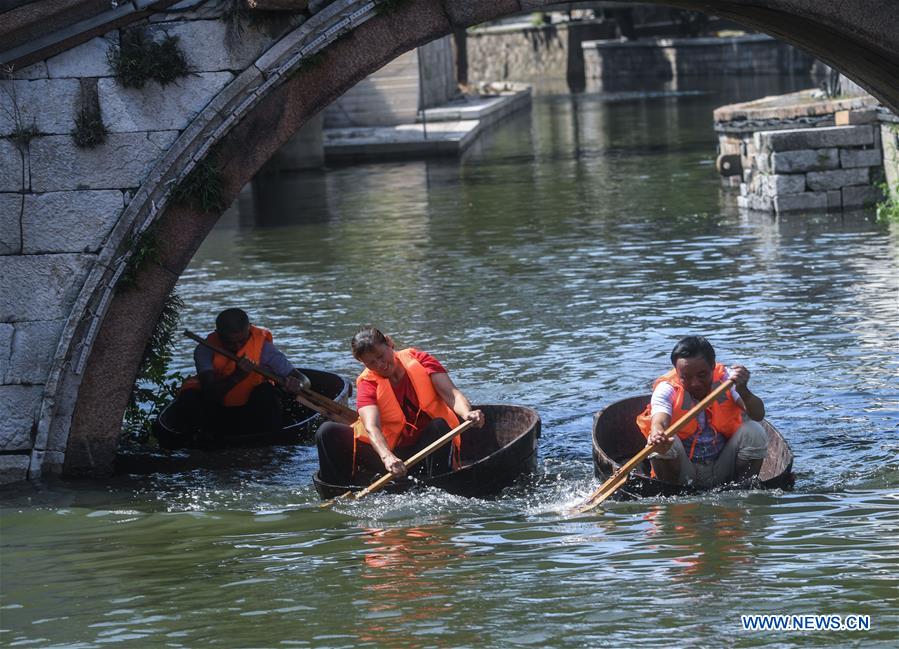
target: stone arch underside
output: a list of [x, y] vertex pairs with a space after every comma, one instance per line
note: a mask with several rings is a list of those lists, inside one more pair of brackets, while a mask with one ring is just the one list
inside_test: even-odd
[[[214, 147], [226, 184], [226, 197], [233, 200], [264, 163], [310, 118], [359, 81], [404, 52], [463, 27], [552, 4], [549, 0], [499, 0], [495, 2], [412, 0], [383, 15], [375, 15], [373, 3], [345, 1], [334, 15], [316, 15], [261, 56], [257, 63], [225, 87], [162, 157], [120, 218], [107, 245], [72, 308], [47, 381], [36, 431], [30, 474], [37, 477], [44, 470], [74, 474], [107, 472], [112, 466], [123, 413], [144, 348], [168, 293], [218, 218], [218, 214], [203, 214], [169, 202], [171, 187]], [[864, 87], [895, 111], [899, 108], [899, 12], [890, 11], [890, 0], [862, 0], [849, 9], [839, 0], [735, 0], [727, 2], [672, 0], [656, 3], [712, 13], [765, 32], [809, 51]], [[152, 225], [161, 244], [160, 258], [141, 272], [136, 290], [113, 291], [137, 234]], [[322, 52], [313, 66], [299, 64], [317, 50]], [[349, 26], [333, 31], [335, 25], [350, 15]]]

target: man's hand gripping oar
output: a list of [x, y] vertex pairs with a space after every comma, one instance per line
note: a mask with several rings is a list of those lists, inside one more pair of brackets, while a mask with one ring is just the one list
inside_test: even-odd
[[721, 394], [734, 385], [734, 381], [730, 379], [725, 381], [711, 392], [679, 420], [670, 426], [663, 432], [664, 442], [654, 445], [647, 445], [637, 454], [613, 473], [611, 477], [607, 480], [582, 503], [573, 509], [571, 513], [584, 513], [592, 510], [600, 505], [627, 482], [628, 475], [662, 444], [674, 438], [678, 431], [702, 412]]

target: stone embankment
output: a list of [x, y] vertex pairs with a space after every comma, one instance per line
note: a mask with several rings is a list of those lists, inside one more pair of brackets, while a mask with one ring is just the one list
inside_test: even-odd
[[729, 75], [808, 74], [815, 60], [811, 55], [764, 34], [747, 34], [725, 37], [691, 38], [656, 38], [627, 41], [608, 40], [586, 41], [582, 43], [587, 90], [612, 90], [619, 84], [635, 78], [674, 81], [684, 77], [695, 77], [712, 74]]
[[879, 106], [872, 97], [865, 95], [835, 100], [817, 99], [813, 90], [719, 108], [715, 112], [716, 129], [719, 135], [718, 167], [726, 184], [740, 187], [739, 205], [745, 209], [777, 213], [844, 210], [870, 206], [882, 199], [881, 182], [895, 187], [897, 172], [896, 141], [897, 135], [896, 116]]

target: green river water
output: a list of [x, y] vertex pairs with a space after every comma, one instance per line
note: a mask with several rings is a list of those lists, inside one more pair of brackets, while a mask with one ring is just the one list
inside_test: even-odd
[[[633, 99], [549, 93], [481, 139], [461, 160], [368, 164], [269, 178], [244, 193], [208, 238], [179, 282], [184, 326], [204, 333], [224, 306], [243, 305], [297, 363], [354, 377], [359, 371], [347, 344], [359, 323], [375, 322], [398, 340], [434, 353], [473, 401], [517, 403], [537, 408], [543, 423], [538, 474], [493, 500], [464, 499], [436, 491], [383, 495], [321, 511], [309, 478], [317, 466], [315, 449], [304, 446], [196, 455], [182, 472], [149, 455], [145, 469], [95, 482], [46, 481], [2, 490], [0, 645], [15, 647], [610, 647], [896, 646], [899, 626], [899, 226], [876, 224], [872, 212], [777, 218], [740, 212], [717, 178], [711, 112], [717, 105], [792, 88], [791, 82], [740, 85], [731, 78], [706, 94]], [[646, 392], [678, 337], [692, 332], [707, 335], [724, 363], [744, 363], [753, 374], [751, 384], [795, 452], [795, 492], [727, 492], [687, 498], [609, 504], [602, 513], [571, 518], [565, 511], [595, 488], [590, 455], [591, 413], [621, 398]], [[743, 631], [739, 616], [753, 613], [870, 615], [868, 631]], [[179, 340], [174, 369], [189, 370], [192, 346]]]

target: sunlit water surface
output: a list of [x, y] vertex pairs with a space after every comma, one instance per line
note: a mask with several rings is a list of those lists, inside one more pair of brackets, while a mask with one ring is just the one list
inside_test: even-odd
[[[331, 647], [680, 646], [892, 646], [899, 635], [899, 434], [899, 229], [875, 223], [872, 213], [780, 218], [741, 214], [715, 174], [711, 109], [720, 104], [790, 88], [790, 84], [739, 87], [731, 80], [712, 94], [614, 101], [598, 95], [546, 96], [478, 142], [463, 160], [374, 164], [270, 178], [245, 193], [205, 242], [179, 283], [185, 327], [207, 331], [217, 310], [239, 304], [275, 332], [277, 343], [298, 363], [356, 376], [347, 343], [359, 324], [374, 321], [398, 340], [435, 353], [474, 401], [521, 403], [538, 409], [543, 419], [539, 474], [488, 502], [436, 492], [377, 497], [321, 511], [309, 478], [317, 465], [314, 448], [305, 446], [145, 459], [145, 470], [101, 482], [30, 484], [1, 491], [3, 508], [0, 643], [10, 646]], [[724, 362], [742, 362], [754, 373], [751, 383], [795, 451], [796, 492], [714, 493], [702, 497], [610, 504], [602, 514], [571, 518], [566, 510], [594, 488], [589, 437], [592, 412], [619, 399], [646, 392], [677, 338], [688, 333], [707, 334]], [[858, 613], [872, 616], [868, 632], [748, 632], [740, 630], [741, 613]], [[191, 346], [179, 342], [175, 366], [189, 370]]]

